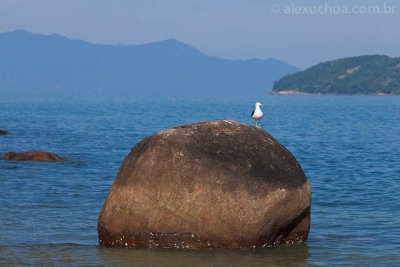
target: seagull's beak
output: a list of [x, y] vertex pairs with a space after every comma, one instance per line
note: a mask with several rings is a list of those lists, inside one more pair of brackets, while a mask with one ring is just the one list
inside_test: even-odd
[[263, 103], [260, 103], [260, 106], [263, 106]]

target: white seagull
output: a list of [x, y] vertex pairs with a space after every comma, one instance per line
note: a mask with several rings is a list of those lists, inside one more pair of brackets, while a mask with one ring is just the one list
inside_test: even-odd
[[256, 127], [261, 128], [260, 124], [260, 120], [262, 119], [264, 114], [263, 113], [260, 107], [261, 106], [263, 106], [263, 104], [259, 102], [258, 101], [255, 105], [255, 108], [250, 117], [256, 121]]

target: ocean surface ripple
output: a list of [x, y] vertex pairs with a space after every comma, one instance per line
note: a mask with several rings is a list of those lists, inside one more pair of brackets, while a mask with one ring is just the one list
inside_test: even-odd
[[0, 161], [0, 265], [22, 265], [149, 266], [330, 266], [337, 265], [400, 266], [400, 97], [336, 96], [270, 96], [263, 99], [265, 117], [261, 125], [291, 151], [300, 162], [312, 185], [312, 224], [308, 245], [290, 246], [251, 250], [214, 250], [198, 251], [110, 249], [98, 246], [96, 226], [99, 213], [122, 161], [133, 146], [143, 138], [160, 130], [183, 124], [216, 119], [233, 119], [252, 124], [250, 116], [255, 100], [249, 99], [176, 99], [172, 98], [150, 99], [142, 98], [118, 100], [30, 100], [0, 99], [0, 128], [9, 131], [8, 135], [0, 136], [0, 152], [40, 150], [51, 151], [70, 160], [62, 163], [44, 163]]

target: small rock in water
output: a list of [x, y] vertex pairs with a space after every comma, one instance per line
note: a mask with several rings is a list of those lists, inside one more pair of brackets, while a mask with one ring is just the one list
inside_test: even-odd
[[8, 132], [4, 130], [0, 130], [0, 135], [4, 135], [8, 134]]
[[[292, 154], [264, 130], [234, 121], [212, 121], [183, 126], [160, 132], [141, 141], [124, 160], [99, 217], [98, 232], [100, 245], [122, 247], [149, 247], [197, 249], [206, 248], [247, 248], [262, 247], [285, 243], [301, 243], [306, 241], [310, 226], [310, 188], [309, 183], [300, 166]], [[121, 236], [125, 236], [124, 241], [120, 241]]]
[[59, 156], [49, 152], [44, 152], [34, 151], [32, 152], [11, 152], [4, 154], [1, 158], [6, 160], [25, 161], [30, 161], [49, 162], [61, 162], [65, 160]]

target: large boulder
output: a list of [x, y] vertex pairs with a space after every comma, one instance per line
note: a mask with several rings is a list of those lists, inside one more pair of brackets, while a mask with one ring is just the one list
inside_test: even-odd
[[214, 121], [182, 126], [160, 132], [143, 140], [134, 147], [123, 163], [100, 214], [98, 225], [99, 244], [112, 247], [127, 247], [184, 248], [194, 249], [203, 248], [245, 248], [262, 247], [282, 243], [300, 243], [306, 241], [310, 226], [310, 185], [300, 166], [293, 155], [264, 130], [234, 121]]
[[1, 158], [6, 160], [25, 161], [32, 161], [51, 162], [59, 162], [64, 161], [64, 159], [54, 154], [49, 152], [44, 152], [35, 151], [31, 152], [11, 152], [4, 154]]

